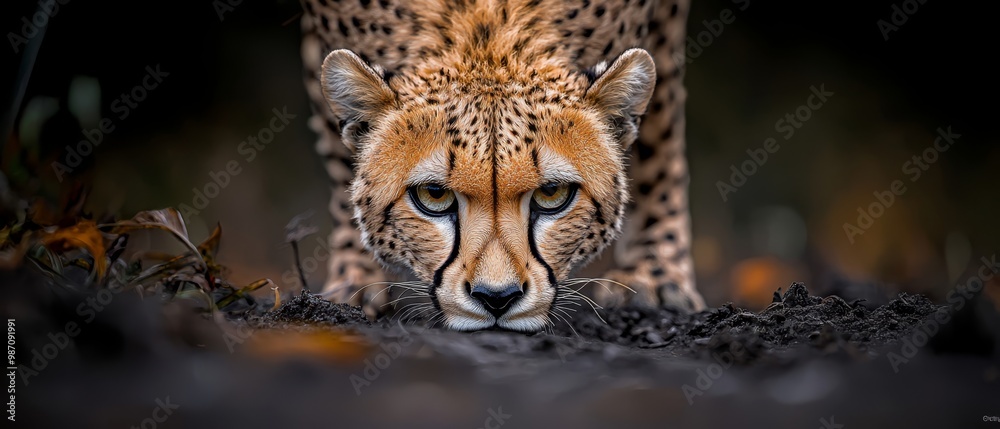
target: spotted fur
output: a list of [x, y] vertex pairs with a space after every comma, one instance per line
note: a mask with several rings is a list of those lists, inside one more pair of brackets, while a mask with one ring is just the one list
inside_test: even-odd
[[[316, 110], [310, 124], [321, 136], [316, 148], [325, 159], [333, 189], [330, 209], [336, 226], [330, 240], [335, 248], [326, 289], [332, 298], [367, 304], [369, 312], [377, 311], [388, 295], [364, 286], [387, 280], [382, 267], [403, 267], [419, 279], [446, 327], [467, 330], [496, 326], [523, 331], [539, 330], [552, 321], [552, 305], [574, 270], [592, 260], [621, 235], [613, 256], [618, 267], [604, 276], [630, 286], [636, 293], [615, 287], [596, 289], [600, 302], [669, 306], [696, 311], [705, 305], [694, 287], [686, 188], [687, 168], [683, 153], [683, 90], [680, 65], [687, 1], [425, 0], [305, 0], [303, 53], [307, 87]], [[428, 182], [444, 185], [457, 194], [458, 212], [445, 216], [429, 216], [420, 211], [406, 190]], [[553, 181], [580, 186], [567, 210], [551, 216], [534, 212], [529, 202], [534, 189]], [[469, 293], [470, 286], [516, 284], [524, 294], [503, 317], [490, 315]]]

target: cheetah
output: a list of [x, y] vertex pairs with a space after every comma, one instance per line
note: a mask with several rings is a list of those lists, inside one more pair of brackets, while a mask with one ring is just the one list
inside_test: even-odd
[[[558, 320], [563, 300], [583, 299], [577, 288], [591, 280], [571, 276], [607, 250], [614, 263], [592, 295], [597, 304], [671, 307], [696, 312], [706, 306], [694, 283], [687, 195], [688, 172], [684, 152], [683, 43], [687, 0], [341, 0], [304, 0], [302, 51], [306, 86], [314, 109], [309, 125], [320, 136], [316, 146], [331, 179], [332, 253], [324, 293], [329, 299], [360, 305], [373, 317], [393, 302], [384, 289], [392, 284], [410, 292], [415, 303], [403, 306], [454, 330], [500, 329], [527, 332], [541, 331]], [[390, 269], [406, 273], [416, 281], [392, 283]]]

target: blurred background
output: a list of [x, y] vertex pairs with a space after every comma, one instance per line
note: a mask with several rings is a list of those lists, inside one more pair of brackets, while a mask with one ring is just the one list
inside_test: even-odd
[[[922, 291], [940, 299], [999, 250], [1000, 230], [997, 226], [999, 153], [998, 134], [987, 129], [996, 123], [994, 7], [985, 3], [929, 1], [786, 2], [694, 0], [689, 20], [687, 134], [691, 176], [690, 194], [697, 278], [710, 306], [732, 301], [753, 308], [764, 308], [776, 287], [803, 280], [820, 293], [859, 283], [881, 284], [884, 291]], [[155, 3], [111, 0], [64, 3], [34, 31], [28, 23], [38, 7], [35, 1], [7, 2], [1, 22], [10, 46], [4, 46], [4, 133], [0, 168], [16, 193], [59, 201], [78, 183], [90, 188], [89, 212], [127, 217], [140, 210], [182, 206], [193, 240], [200, 241], [219, 222], [224, 230], [219, 260], [230, 268], [230, 280], [240, 285], [268, 276], [286, 290], [298, 289], [283, 228], [293, 216], [311, 211], [320, 231], [303, 242], [303, 265], [314, 290], [326, 275], [324, 261], [311, 257], [330, 231], [328, 178], [312, 147], [316, 138], [306, 125], [310, 110], [303, 86], [299, 42], [300, 3], [292, 0]], [[261, 149], [249, 150], [247, 139], [270, 127], [277, 109], [289, 123]], [[870, 207], [897, 179], [906, 186], [887, 208]], [[770, 137], [780, 146], [760, 165], [744, 166]], [[961, 136], [945, 152], [932, 150], [939, 128]], [[814, 88], [831, 93], [819, 108], [804, 108]], [[73, 149], [89, 135], [97, 144], [89, 155]], [[754, 172], [734, 182], [732, 166]], [[874, 216], [859, 225], [859, 206]], [[913, 156], [922, 157], [925, 169], [913, 165]], [[844, 224], [859, 228], [850, 235]]]

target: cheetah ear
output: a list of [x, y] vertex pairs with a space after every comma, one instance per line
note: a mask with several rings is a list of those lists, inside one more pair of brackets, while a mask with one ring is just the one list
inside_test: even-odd
[[602, 72], [603, 63], [595, 68], [594, 72], [599, 75], [586, 92], [586, 97], [600, 109], [614, 118], [628, 118], [637, 117], [645, 113], [647, 106], [652, 95], [656, 79], [656, 69], [652, 58], [644, 49], [634, 48], [623, 52], [607, 69]]
[[[344, 136], [351, 137], [368, 129], [368, 123], [376, 120], [396, 102], [396, 94], [389, 86], [384, 77], [384, 72], [378, 67], [372, 67], [350, 50], [342, 49], [331, 52], [325, 59], [322, 66], [321, 86], [325, 97], [334, 115], [345, 123]], [[345, 144], [353, 148], [353, 143], [345, 139]]]

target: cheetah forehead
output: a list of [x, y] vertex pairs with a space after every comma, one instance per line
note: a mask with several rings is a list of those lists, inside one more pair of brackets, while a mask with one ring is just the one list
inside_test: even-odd
[[523, 99], [484, 99], [477, 103], [453, 100], [443, 104], [397, 113], [386, 129], [380, 128], [376, 141], [361, 158], [361, 172], [377, 178], [367, 190], [386, 195], [398, 195], [402, 189], [383, 190], [384, 183], [398, 183], [402, 187], [431, 183], [441, 184], [477, 200], [514, 199], [547, 183], [579, 183], [597, 198], [614, 199], [622, 182], [618, 178], [624, 168], [622, 150], [616, 142], [608, 138], [603, 121], [592, 111], [549, 104], [536, 104]]
[[[453, 153], [446, 148], [435, 149], [415, 164], [405, 177], [404, 183], [408, 186], [432, 183], [449, 185], [456, 190], [483, 194], [485, 190], [479, 184], [489, 180], [493, 170], [497, 170], [497, 182], [502, 188], [499, 193], [515, 195], [530, 190], [547, 183], [582, 183], [585, 179], [571, 159], [545, 146], [540, 146], [530, 155], [532, 163], [512, 159], [506, 162], [495, 164], [488, 168], [478, 165], [456, 165], [451, 157]], [[469, 181], [476, 184], [470, 186]]]

